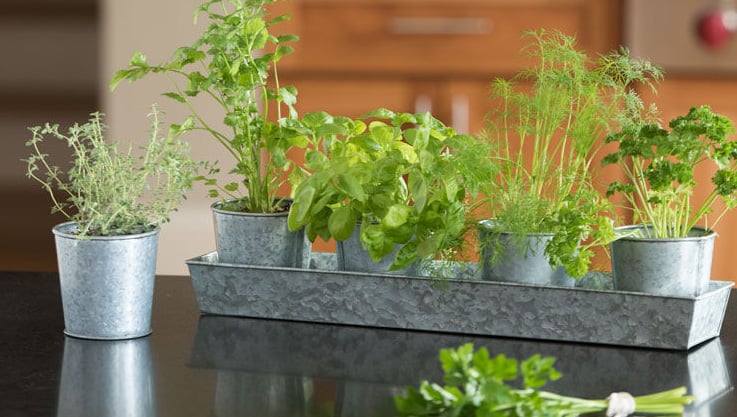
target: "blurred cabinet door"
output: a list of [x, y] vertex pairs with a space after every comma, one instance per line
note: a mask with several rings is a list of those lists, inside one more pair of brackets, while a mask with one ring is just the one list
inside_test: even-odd
[[375, 107], [386, 107], [396, 111], [429, 111], [461, 132], [474, 133], [481, 128], [483, 116], [490, 105], [486, 100], [488, 83], [495, 77], [512, 75], [529, 64], [521, 51], [528, 42], [520, 37], [524, 31], [542, 29], [557, 30], [576, 36], [580, 47], [594, 54], [609, 51], [619, 44], [619, 3], [606, 0], [569, 0], [552, 2], [547, 0], [457, 0], [452, 2], [436, 0], [295, 0], [274, 5], [271, 14], [289, 13], [293, 19], [276, 27], [281, 31], [299, 34], [301, 40], [294, 45], [296, 52], [279, 63], [282, 82], [296, 85], [299, 89], [298, 110], [303, 113], [318, 110], [355, 117]]

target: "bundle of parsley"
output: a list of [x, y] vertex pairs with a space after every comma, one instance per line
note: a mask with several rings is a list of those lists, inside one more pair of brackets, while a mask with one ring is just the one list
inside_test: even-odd
[[[610, 398], [626, 396], [625, 402], [635, 402], [620, 409], [613, 399], [591, 400], [565, 396], [539, 390], [546, 382], [558, 379], [562, 375], [552, 367], [556, 358], [535, 355], [521, 362], [501, 354], [491, 359], [485, 347], [474, 352], [474, 344], [468, 343], [456, 349], [441, 349], [440, 360], [445, 374], [444, 378], [445, 386], [423, 381], [418, 388], [408, 387], [405, 395], [395, 397], [395, 405], [400, 416], [425, 417], [574, 417], [584, 414], [606, 411], [607, 417], [625, 417], [634, 412], [656, 415], [679, 415], [683, 413], [683, 405], [693, 401], [693, 397], [686, 395], [686, 388], [682, 387], [654, 394], [632, 398], [627, 394], [613, 394]], [[521, 375], [524, 388], [520, 389], [510, 386], [506, 382], [517, 380]]]

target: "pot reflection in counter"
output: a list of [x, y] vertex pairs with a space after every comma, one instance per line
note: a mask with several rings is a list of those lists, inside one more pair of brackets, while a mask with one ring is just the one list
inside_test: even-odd
[[94, 417], [107, 417], [130, 416], [144, 417], [155, 416], [156, 410], [150, 341], [150, 337], [118, 341], [103, 341], [79, 339], [65, 336], [62, 370], [57, 411], [57, 416]]
[[721, 341], [717, 338], [696, 347], [687, 352], [568, 343], [543, 342], [509, 338], [484, 337], [427, 332], [217, 316], [201, 316], [190, 358], [190, 366], [221, 371], [286, 375], [311, 380], [333, 380], [337, 387], [335, 413], [322, 415], [358, 416], [390, 415], [393, 396], [402, 393], [407, 385], [417, 386], [421, 380], [443, 381], [437, 354], [441, 348], [456, 347], [468, 342], [487, 347], [491, 355], [502, 354], [518, 359], [525, 359], [537, 353], [557, 358], [556, 367], [564, 377], [545, 386], [547, 390], [562, 394], [587, 398], [604, 398], [612, 392], [627, 391], [639, 396], [684, 385], [697, 401], [687, 409], [686, 416], [710, 416], [710, 402], [732, 389]]

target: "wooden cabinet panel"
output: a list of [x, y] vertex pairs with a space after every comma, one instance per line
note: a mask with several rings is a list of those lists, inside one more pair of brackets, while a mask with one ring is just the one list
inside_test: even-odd
[[410, 82], [406, 80], [397, 78], [385, 79], [358, 79], [350, 78], [330, 80], [319, 78], [285, 77], [289, 83], [297, 85], [298, 91], [298, 110], [302, 113], [317, 111], [325, 111], [335, 115], [357, 117], [373, 109], [380, 107], [388, 108], [394, 111], [434, 111], [433, 98], [438, 96], [439, 87], [437, 83]]
[[[523, 31], [545, 28], [576, 36], [580, 47], [593, 55], [615, 49], [619, 43], [619, 2], [608, 0], [295, 0], [277, 4], [272, 14], [290, 13], [293, 19], [281, 26], [280, 31], [299, 34], [301, 40], [294, 45], [296, 52], [279, 63], [282, 84], [294, 84], [299, 90], [297, 107], [300, 113], [323, 110], [336, 115], [356, 117], [374, 108], [385, 107], [395, 111], [418, 112], [427, 111], [462, 133], [478, 133], [484, 126], [484, 115], [493, 107], [488, 97], [489, 85], [493, 78], [510, 75], [529, 65], [520, 50], [530, 41], [520, 38]], [[320, 243], [315, 246], [317, 250], [331, 250], [333, 246]]]
[[333, 72], [351, 71], [361, 73], [388, 72], [423, 74], [466, 74], [509, 73], [520, 69], [524, 63], [520, 58], [519, 50], [527, 42], [520, 39], [522, 31], [538, 28], [556, 28], [568, 33], [580, 33], [584, 17], [583, 8], [572, 5], [553, 7], [526, 8], [511, 6], [491, 6], [475, 5], [461, 8], [449, 3], [420, 8], [398, 2], [392, 6], [369, 4], [313, 4], [308, 2], [300, 8], [298, 16], [305, 23], [300, 25], [301, 42], [289, 65], [304, 71], [327, 70]]

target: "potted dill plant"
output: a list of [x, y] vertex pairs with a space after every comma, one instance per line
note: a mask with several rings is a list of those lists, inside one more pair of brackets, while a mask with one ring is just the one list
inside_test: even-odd
[[[606, 141], [617, 145], [616, 151], [606, 156], [602, 163], [620, 165], [626, 175], [627, 182], [612, 182], [608, 194], [620, 193], [625, 197], [633, 214], [634, 225], [617, 228], [617, 240], [611, 243], [612, 268], [615, 289], [694, 298], [706, 291], [710, 280], [713, 247], [716, 234], [713, 229], [725, 213], [737, 205], [737, 141], [729, 137], [735, 132], [732, 122], [724, 116], [714, 113], [709, 106], [692, 107], [687, 114], [673, 118], [665, 128], [647, 118], [624, 126], [617, 132], [609, 136]], [[710, 184], [697, 184], [695, 174], [698, 167], [707, 165], [714, 170]], [[699, 202], [693, 197], [697, 187], [709, 187], [705, 198]], [[723, 205], [715, 205], [719, 199]]]
[[[291, 201], [278, 195], [279, 189], [287, 180], [288, 173], [294, 165], [287, 155], [289, 148], [306, 145], [304, 139], [285, 128], [285, 120], [298, 117], [294, 107], [297, 92], [294, 87], [280, 85], [276, 64], [293, 49], [287, 43], [297, 40], [295, 35], [288, 34], [277, 36], [270, 33], [271, 26], [288, 18], [284, 15], [269, 19], [263, 7], [277, 0], [209, 0], [195, 11], [195, 24], [202, 13], [210, 20], [201, 36], [190, 45], [177, 48], [170, 60], [158, 65], [149, 64], [142, 53], [135, 52], [128, 68], [117, 71], [109, 84], [113, 91], [122, 80], [134, 81], [150, 74], [165, 74], [174, 89], [163, 94], [184, 105], [191, 114], [182, 122], [171, 126], [177, 132], [201, 132], [209, 136], [233, 157], [233, 168], [228, 172], [238, 177], [237, 181], [225, 183], [215, 177], [219, 170], [211, 165], [210, 177], [204, 180], [210, 188], [210, 196], [220, 200], [212, 204], [219, 261], [226, 263], [278, 266], [300, 266], [304, 242], [303, 233], [291, 233], [287, 226], [287, 217]], [[203, 111], [198, 106], [209, 100], [221, 111], [218, 120], [206, 120]]]
[[541, 30], [524, 34], [531, 42], [525, 51], [537, 61], [537, 65], [523, 70], [510, 80], [498, 79], [492, 83], [492, 98], [497, 106], [487, 117], [487, 129], [481, 135], [492, 145], [491, 158], [499, 164], [499, 172], [484, 190], [486, 209], [492, 217], [478, 223], [482, 279], [519, 282], [531, 284], [571, 286], [589, 270], [596, 246], [608, 244], [615, 235], [610, 217], [611, 204], [596, 187], [596, 174], [592, 169], [605, 137], [629, 113], [628, 108], [638, 108], [640, 101], [631, 88], [633, 83], [647, 83], [660, 77], [660, 71], [647, 62], [633, 60], [626, 49], [621, 49], [595, 59], [576, 49], [575, 38], [556, 32]]
[[483, 144], [466, 135], [460, 135], [429, 114], [396, 113], [386, 109], [377, 109], [356, 120], [332, 116], [323, 112], [306, 114], [296, 129], [304, 134], [313, 145], [306, 152], [306, 168], [313, 173], [296, 187], [294, 206], [288, 218], [293, 231], [305, 228], [308, 239], [314, 241], [318, 236], [325, 240], [333, 238], [337, 241], [338, 265], [340, 269], [365, 272], [388, 272], [414, 274], [419, 261], [453, 257], [465, 241], [464, 237], [469, 227], [467, 197], [476, 193], [480, 184], [486, 181], [493, 171]]
[[[52, 211], [62, 213], [69, 221], [54, 227], [66, 335], [94, 339], [127, 339], [149, 335], [159, 227], [184, 198], [198, 173], [199, 165], [190, 159], [188, 145], [175, 136], [163, 137], [159, 135], [159, 122], [155, 108], [150, 139], [138, 153], [131, 146], [125, 147], [117, 142], [105, 142], [103, 114], [94, 112], [85, 124], [76, 124], [64, 132], [56, 125], [48, 124], [31, 128], [32, 137], [27, 143], [32, 153], [27, 159], [27, 176], [41, 184], [49, 193], [53, 202]], [[59, 140], [66, 144], [71, 153], [71, 167], [66, 171], [53, 164], [43, 149], [45, 140]]]

